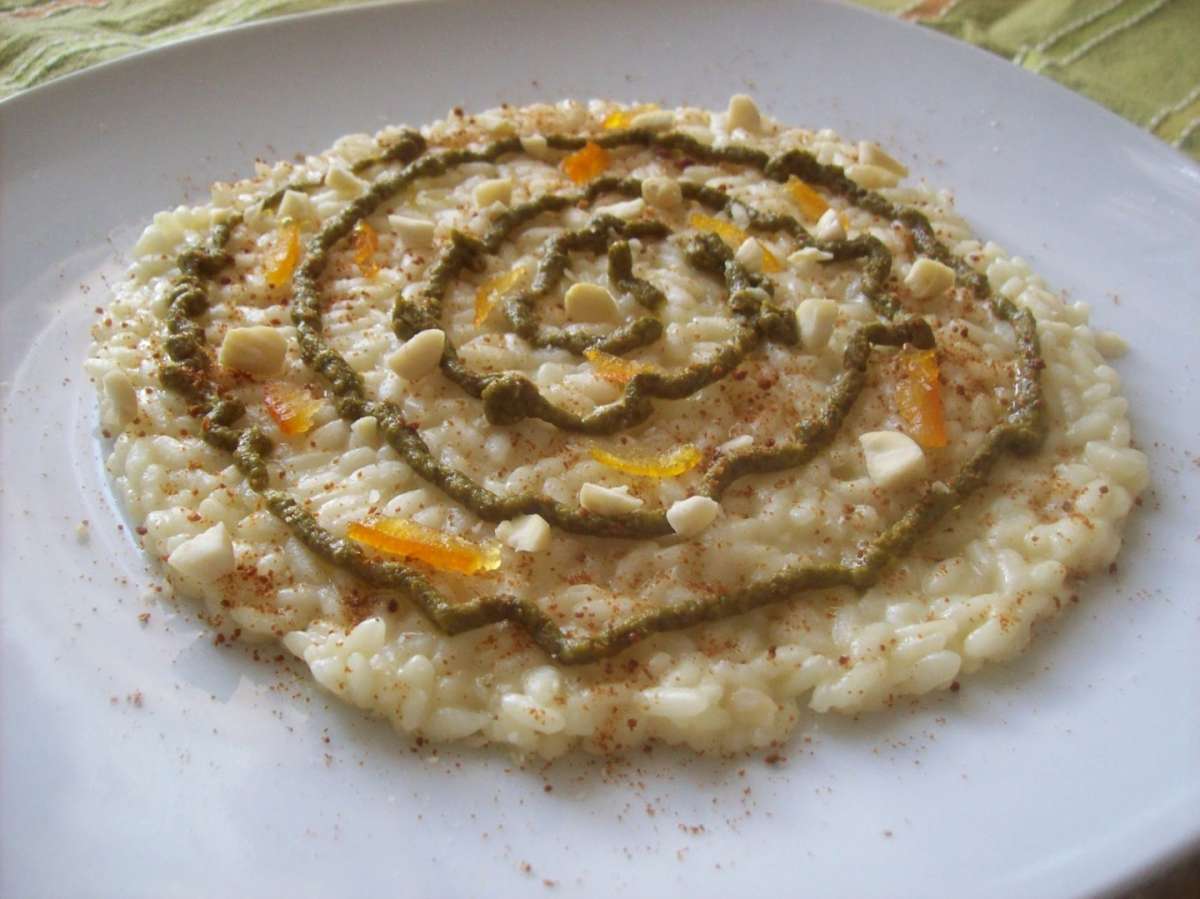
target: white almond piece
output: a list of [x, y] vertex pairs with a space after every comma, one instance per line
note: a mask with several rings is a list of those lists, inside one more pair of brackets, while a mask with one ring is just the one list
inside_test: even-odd
[[283, 368], [287, 344], [283, 335], [273, 328], [265, 325], [230, 329], [225, 335], [218, 356], [221, 366], [259, 377], [268, 377], [280, 374]]
[[351, 133], [338, 139], [333, 143], [334, 150], [352, 165], [373, 156], [379, 152], [380, 146], [371, 135], [364, 133]]
[[391, 227], [406, 245], [424, 247], [432, 243], [436, 227], [432, 221], [404, 216], [396, 215], [389, 215], [388, 220]]
[[619, 310], [615, 300], [605, 287], [589, 282], [581, 282], [573, 285], [566, 292], [564, 302], [567, 315], [573, 321], [589, 323], [601, 323], [614, 322], [619, 319]]
[[754, 438], [750, 435], [741, 435], [725, 442], [717, 447], [718, 452], [725, 454], [733, 453], [751, 447], [754, 443]]
[[940, 295], [955, 284], [955, 273], [952, 268], [936, 260], [926, 257], [920, 257], [914, 262], [904, 280], [905, 284], [917, 299], [927, 299]]
[[815, 227], [815, 233], [818, 239], [825, 242], [834, 241], [845, 239], [846, 233], [841, 218], [837, 210], [831, 208], [826, 210], [820, 217]]
[[838, 315], [838, 304], [835, 300], [826, 298], [807, 298], [800, 303], [796, 310], [796, 318], [800, 331], [803, 347], [810, 353], [818, 352], [826, 346], [832, 333]]
[[667, 521], [678, 535], [686, 537], [694, 536], [707, 528], [715, 519], [720, 509], [720, 504], [708, 497], [700, 496], [694, 496], [672, 503], [666, 514]]
[[629, 487], [609, 488], [588, 482], [581, 487], [578, 497], [580, 505], [588, 511], [602, 515], [615, 515], [635, 511], [643, 505], [643, 500], [628, 494]]
[[743, 94], [738, 94], [731, 97], [727, 109], [726, 120], [727, 130], [731, 131], [739, 128], [751, 133], [759, 131], [761, 127], [761, 117], [758, 107], [752, 98]]
[[858, 163], [847, 165], [844, 171], [848, 177], [861, 187], [870, 190], [881, 188], [895, 187], [899, 182], [900, 177], [897, 173], [881, 166]]
[[367, 182], [361, 179], [344, 167], [339, 165], [334, 165], [329, 168], [325, 178], [325, 185], [345, 196], [355, 197], [365, 192], [368, 186]]
[[805, 272], [815, 267], [818, 263], [828, 261], [834, 258], [832, 254], [813, 247], [805, 247], [788, 255], [787, 260], [790, 265], [801, 272]]
[[528, 135], [520, 138], [523, 151], [528, 155], [536, 159], [544, 161], [549, 159], [554, 155], [554, 151], [549, 148], [547, 139], [541, 135]]
[[549, 547], [551, 535], [550, 525], [539, 515], [530, 514], [497, 524], [495, 531], [496, 537], [518, 552], [534, 553], [544, 551]]
[[631, 220], [641, 215], [645, 208], [645, 201], [641, 198], [634, 199], [595, 208], [595, 215], [610, 215], [623, 220]]
[[634, 116], [629, 125], [630, 129], [643, 129], [655, 131], [668, 129], [675, 124], [675, 113], [670, 110], [649, 110]]
[[514, 185], [511, 178], [498, 178], [483, 181], [475, 187], [474, 196], [477, 205], [481, 208], [485, 208], [494, 204], [499, 203], [507, 205], [511, 200]]
[[761, 244], [756, 238], [748, 237], [741, 244], [735, 254], [736, 261], [749, 271], [757, 273], [762, 271], [764, 256], [763, 248]]
[[106, 373], [103, 379], [104, 392], [109, 402], [112, 415], [117, 425], [123, 425], [136, 418], [138, 414], [138, 401], [136, 391], [126, 372], [120, 369], [113, 369]]
[[908, 436], [898, 431], [876, 431], [863, 434], [858, 438], [864, 454], [868, 474], [874, 483], [885, 488], [899, 486], [922, 476], [926, 469], [926, 460], [921, 447]]
[[658, 176], [652, 176], [642, 180], [642, 197], [647, 204], [666, 210], [672, 210], [681, 206], [683, 201], [681, 186], [676, 180]]
[[909, 173], [908, 168], [885, 151], [876, 142], [863, 140], [858, 142], [858, 159], [860, 163], [880, 167], [891, 171], [901, 177], [906, 177]]
[[290, 218], [296, 221], [315, 221], [319, 218], [316, 208], [309, 196], [302, 192], [294, 190], [287, 190], [280, 201], [278, 211], [278, 218]]
[[385, 364], [394, 372], [410, 381], [419, 379], [433, 371], [441, 361], [445, 346], [445, 333], [439, 329], [428, 329], [419, 332], [405, 342], [385, 360]]
[[224, 522], [220, 522], [202, 533], [181, 543], [167, 558], [167, 564], [184, 577], [201, 582], [214, 580], [234, 571], [236, 566], [232, 541]]

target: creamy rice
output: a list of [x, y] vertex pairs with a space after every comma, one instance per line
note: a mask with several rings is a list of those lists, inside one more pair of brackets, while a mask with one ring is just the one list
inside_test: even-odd
[[[384, 439], [376, 418], [342, 419], [325, 384], [299, 357], [289, 285], [271, 287], [263, 274], [287, 213], [307, 240], [394, 165], [360, 165], [393, 144], [401, 130], [344, 137], [329, 152], [295, 163], [261, 164], [251, 180], [214, 186], [209, 204], [159, 213], [136, 245], [129, 277], [118, 286], [85, 365], [101, 391], [101, 418], [116, 495], [178, 592], [202, 600], [216, 626], [245, 638], [276, 639], [305, 661], [322, 687], [426, 740], [498, 743], [551, 758], [573, 747], [610, 753], [655, 740], [729, 753], [785, 740], [803, 703], [818, 712], [854, 712], [949, 686], [962, 675], [1021, 652], [1036, 621], [1055, 613], [1074, 591], [1071, 581], [1110, 564], [1120, 548], [1122, 523], [1147, 479], [1146, 459], [1134, 448], [1119, 378], [1100, 352], [1119, 350], [1119, 337], [1092, 332], [1085, 303], [1065, 303], [1018, 259], [974, 237], [945, 192], [900, 181], [886, 165], [866, 164], [874, 149], [835, 136], [747, 118], [732, 112], [651, 111], [649, 125], [674, 128], [709, 144], [807, 150], [892, 202], [923, 211], [946, 247], [987, 278], [994, 292], [1037, 317], [1047, 436], [1036, 454], [1002, 457], [980, 488], [868, 587], [814, 590], [733, 618], [648, 637], [617, 655], [581, 666], [557, 663], [517, 625], [506, 621], [447, 637], [403, 593], [372, 587], [318, 558], [270, 511], [229, 454], [206, 443], [189, 402], [160, 385], [168, 308], [180, 252], [203, 244], [215, 223], [240, 213], [229, 239], [230, 264], [211, 278], [202, 335], [215, 352], [230, 329], [262, 325], [287, 338], [283, 369], [270, 380], [307, 389], [322, 400], [311, 431], [289, 437], [263, 406], [262, 380], [240, 375], [224, 384], [271, 441], [271, 487], [296, 498], [333, 536], [379, 516], [400, 517], [486, 545], [509, 534], [424, 481]], [[836, 315], [826, 344], [811, 349], [764, 342], [729, 376], [682, 400], [657, 400], [647, 422], [606, 437], [570, 433], [529, 418], [514, 425], [491, 425], [475, 399], [437, 371], [411, 380], [388, 364], [402, 344], [392, 327], [393, 302], [419, 293], [453, 228], [480, 236], [505, 208], [574, 187], [559, 165], [566, 154], [533, 139], [519, 152], [415, 181], [368, 216], [378, 238], [377, 273], [365, 272], [348, 240], [334, 246], [321, 280], [324, 338], [361, 376], [368, 396], [396, 404], [439, 460], [500, 495], [533, 490], [575, 507], [582, 486], [626, 487], [650, 509], [665, 509], [698, 492], [705, 469], [724, 454], [784, 441], [823, 402], [853, 332], [879, 316], [864, 296], [861, 264], [823, 264], [793, 254], [801, 245], [786, 232], [765, 234], [736, 255], [752, 272], [774, 257], [775, 301], [790, 312], [809, 297], [834, 300]], [[892, 253], [891, 286], [905, 311], [929, 321], [937, 341], [948, 446], [923, 451], [924, 477], [891, 487], [871, 478], [860, 435], [907, 430], [894, 398], [903, 349], [875, 348], [864, 389], [830, 446], [802, 468], [740, 478], [722, 498], [716, 519], [698, 534], [633, 540], [552, 532], [546, 547], [522, 553], [503, 543], [499, 569], [472, 577], [418, 567], [453, 602], [499, 592], [532, 600], [562, 626], [598, 630], [638, 612], [731, 591], [792, 564], [841, 561], [901, 516], [931, 482], [950, 481], [1012, 404], [1016, 336], [961, 284], [920, 300], [916, 250], [907, 230], [824, 192], [849, 236], [872, 235]], [[620, 398], [621, 387], [598, 376], [591, 362], [564, 349], [538, 348], [509, 332], [501, 314], [474, 324], [476, 291], [487, 279], [522, 265], [533, 271], [547, 239], [605, 212], [630, 219], [654, 218], [685, 235], [696, 204], [660, 205], [615, 196], [541, 217], [515, 232], [481, 272], [465, 271], [448, 289], [439, 326], [472, 370], [522, 372], [552, 402], [582, 415]], [[735, 335], [723, 283], [692, 268], [677, 238], [631, 241], [635, 273], [663, 291], [661, 339], [625, 357], [668, 370], [707, 358]], [[432, 153], [512, 135], [600, 134], [615, 105], [594, 101], [456, 115], [420, 129]], [[708, 185], [761, 212], [800, 215], [786, 188], [748, 166], [691, 164], [680, 156], [634, 147], [613, 151], [607, 173]], [[704, 462], [678, 477], [646, 478], [621, 473], [591, 458], [592, 447], [621, 456], [665, 454], [687, 443], [703, 452]], [[562, 284], [608, 282], [604, 254], [572, 253]], [[549, 325], [566, 323], [560, 290], [538, 310]], [[620, 322], [646, 314], [629, 296], [614, 292]], [[262, 198], [297, 183], [310, 185], [266, 209]], [[736, 203], [722, 218], [750, 226]]]

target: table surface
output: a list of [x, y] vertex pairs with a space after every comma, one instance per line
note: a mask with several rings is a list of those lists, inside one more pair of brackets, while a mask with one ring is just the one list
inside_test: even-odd
[[[1200, 8], [1198, 0], [857, 0], [858, 4], [933, 28], [1008, 58], [1013, 63], [1056, 80], [1102, 104], [1200, 161]], [[356, 4], [362, 0], [21, 0], [0, 2], [0, 98], [85, 68], [175, 40], [274, 16]], [[1200, 858], [1191, 858], [1129, 894], [1128, 899], [1184, 899], [1200, 895]]]

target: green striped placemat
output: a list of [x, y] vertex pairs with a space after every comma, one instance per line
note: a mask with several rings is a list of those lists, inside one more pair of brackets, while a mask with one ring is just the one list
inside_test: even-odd
[[1052, 78], [1097, 101], [1200, 160], [1200, 0], [919, 0], [856, 0], [860, 3], [918, 22], [997, 53], [1030, 70]]
[[0, 1], [0, 97], [90, 66], [178, 39], [273, 16], [350, 5], [363, 0], [225, 0], [25, 0], [10, 2]]

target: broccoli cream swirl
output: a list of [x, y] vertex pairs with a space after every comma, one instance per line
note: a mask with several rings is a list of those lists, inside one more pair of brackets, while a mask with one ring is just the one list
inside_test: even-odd
[[[626, 129], [589, 137], [557, 133], [545, 139], [552, 150], [646, 148], [703, 163], [742, 167], [780, 184], [794, 177], [904, 228], [921, 254], [951, 267], [962, 286], [1016, 334], [1013, 399], [1006, 413], [952, 479], [931, 484], [897, 520], [838, 564], [794, 564], [726, 592], [632, 615], [586, 637], [567, 633], [533, 601], [510, 595], [488, 595], [451, 603], [416, 566], [378, 558], [322, 528], [297, 500], [269, 485], [270, 439], [257, 427], [240, 425], [246, 409], [221, 393], [211, 375], [214, 362], [200, 323], [208, 308], [207, 284], [232, 262], [224, 247], [241, 221], [236, 215], [213, 227], [206, 245], [183, 252], [171, 287], [161, 384], [185, 397], [203, 421], [203, 440], [230, 455], [269, 509], [316, 555], [376, 587], [398, 590], [448, 635], [506, 620], [521, 626], [546, 653], [563, 664], [587, 663], [616, 654], [651, 633], [680, 629], [793, 598], [804, 590], [842, 586], [868, 588], [942, 518], [987, 482], [990, 470], [1005, 454], [1034, 452], [1044, 439], [1041, 359], [1034, 316], [991, 290], [987, 280], [939, 241], [925, 215], [859, 186], [839, 167], [821, 163], [810, 153], [792, 149], [774, 156], [747, 145], [708, 146], [681, 132]], [[442, 375], [480, 403], [489, 423], [508, 427], [535, 418], [567, 432], [606, 436], [633, 428], [654, 416], [655, 401], [689, 397], [729, 376], [767, 341], [802, 352], [795, 316], [777, 301], [771, 276], [748, 271], [715, 233], [676, 235], [661, 222], [599, 214], [584, 228], [560, 232], [545, 242], [530, 287], [505, 291], [498, 302], [509, 330], [534, 346], [558, 348], [576, 355], [597, 351], [617, 356], [654, 343], [664, 331], [655, 311], [666, 298], [648, 279], [635, 275], [630, 242], [681, 238], [689, 266], [723, 284], [735, 333], [711, 359], [667, 372], [655, 368], [632, 372], [618, 400], [583, 414], [559, 407], [518, 372], [479, 373], [465, 364], [448, 338], [439, 361]], [[324, 223], [307, 244], [292, 279], [292, 317], [304, 363], [323, 380], [339, 415], [349, 421], [374, 415], [384, 438], [420, 477], [485, 521], [498, 522], [533, 513], [563, 532], [607, 538], [650, 539], [673, 534], [664, 508], [601, 514], [534, 492], [499, 495], [439, 460], [395, 403], [366, 396], [360, 376], [322, 337], [323, 298], [318, 283], [332, 250], [387, 200], [414, 183], [472, 164], [524, 153], [519, 137], [503, 139], [483, 147], [430, 151], [420, 133], [408, 130], [382, 153], [354, 165], [355, 173], [379, 170], [366, 192]], [[763, 212], [744, 205], [750, 233], [782, 233], [839, 261], [861, 265], [861, 288], [879, 319], [860, 326], [845, 345], [843, 367], [816, 413], [797, 422], [790, 440], [720, 455], [705, 472], [698, 494], [717, 501], [740, 477], [803, 467], [833, 441], [865, 385], [874, 347], [935, 348], [934, 332], [923, 318], [905, 314], [889, 283], [892, 257], [882, 242], [870, 235], [819, 241], [794, 216]], [[420, 294], [395, 299], [391, 323], [401, 340], [440, 325], [443, 298], [464, 272], [478, 270], [523, 228], [569, 209], [592, 207], [602, 197], [639, 198], [641, 181], [600, 175], [578, 190], [552, 193], [503, 211], [481, 236], [454, 231], [441, 248]], [[642, 314], [598, 337], [593, 329], [543, 324], [537, 308], [557, 293], [572, 252], [605, 257], [611, 290], [634, 299]], [[708, 213], [725, 213], [734, 201], [721, 191], [681, 181], [682, 200]], [[277, 207], [286, 189], [312, 190], [315, 184], [296, 182], [261, 199], [263, 208]]]

